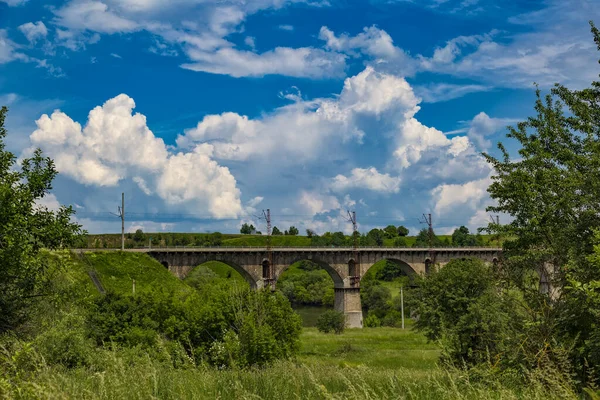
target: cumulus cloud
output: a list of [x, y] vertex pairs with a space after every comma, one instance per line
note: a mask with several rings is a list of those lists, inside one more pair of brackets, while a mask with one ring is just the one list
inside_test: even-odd
[[483, 150], [487, 149], [491, 146], [491, 142], [486, 137], [498, 132], [503, 129], [508, 125], [515, 123], [518, 120], [505, 118], [491, 118], [485, 112], [481, 112], [475, 116], [471, 122], [468, 131], [468, 137]]
[[374, 26], [364, 28], [363, 31], [355, 36], [351, 36], [347, 33], [343, 33], [338, 36], [326, 26], [320, 28], [319, 38], [325, 42], [327, 48], [333, 51], [344, 53], [356, 57], [362, 54], [372, 58], [377, 64], [380, 69], [386, 67], [402, 75], [407, 76], [414, 74], [416, 65], [413, 59], [402, 49], [394, 45], [391, 36], [385, 31]]
[[39, 21], [35, 23], [30, 22], [20, 25], [18, 28], [28, 40], [29, 42], [34, 43], [38, 40], [47, 37], [48, 31], [45, 25], [42, 21]]
[[145, 194], [155, 193], [167, 203], [193, 208], [205, 208], [216, 218], [235, 216], [241, 212], [240, 192], [236, 185], [236, 181], [228, 169], [217, 164], [211, 157], [212, 150], [205, 146], [198, 146], [190, 152], [173, 154], [168, 151], [162, 139], [156, 137], [146, 125], [146, 117], [139, 113], [133, 114], [135, 103], [129, 96], [122, 94], [91, 110], [85, 128], [58, 109], [49, 116], [45, 114], [36, 121], [38, 128], [30, 136], [33, 146], [41, 148], [54, 159], [58, 170], [78, 182], [89, 186], [114, 186], [124, 179], [131, 178]]
[[99, 33], [107, 33], [107, 34], [132, 32], [139, 29], [139, 24], [132, 20], [125, 18], [110, 10], [108, 6], [100, 1], [88, 0], [72, 0], [66, 6], [55, 11], [57, 24], [75, 31], [83, 31], [87, 30]]
[[393, 177], [388, 174], [380, 174], [375, 167], [365, 169], [361, 168], [355, 168], [351, 171], [351, 175], [347, 177], [341, 174], [332, 179], [330, 186], [333, 191], [339, 192], [357, 188], [362, 189], [366, 189], [377, 192], [384, 193], [399, 193], [401, 180], [399, 177]]
[[0, 29], [0, 64], [9, 62], [17, 58], [19, 56], [15, 52], [15, 44], [9, 40], [5, 29]]
[[434, 209], [437, 215], [446, 212], [454, 212], [459, 209], [469, 208], [472, 211], [481, 211], [482, 207], [482, 201], [490, 199], [487, 190], [492, 181], [491, 176], [461, 184], [444, 184], [440, 185], [431, 191], [432, 199], [434, 205]]
[[302, 191], [298, 200], [299, 205], [312, 215], [318, 214], [330, 211], [335, 209], [339, 209], [341, 205], [337, 198], [334, 196], [321, 194], [316, 192]]

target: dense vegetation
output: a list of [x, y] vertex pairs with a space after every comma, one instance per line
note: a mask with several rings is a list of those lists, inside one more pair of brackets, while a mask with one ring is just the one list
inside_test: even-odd
[[[174, 233], [168, 232], [148, 233], [138, 230], [134, 233], [126, 233], [125, 238], [125, 248], [132, 248], [170, 246], [194, 246], [263, 247], [267, 246], [267, 236], [256, 232], [244, 234], [200, 233]], [[325, 232], [320, 236], [309, 230], [306, 236], [278, 234], [270, 237], [272, 246], [306, 247], [310, 246], [343, 247], [353, 247], [353, 238], [341, 232]], [[407, 235], [392, 235], [384, 229], [373, 229], [366, 234], [361, 234], [357, 244], [361, 246], [411, 247], [429, 247], [429, 230], [421, 230], [417, 236], [408, 236], [408, 230], [401, 226], [396, 228]], [[501, 242], [496, 235], [471, 234], [466, 227], [460, 227], [451, 235], [437, 235], [433, 233], [431, 247], [458, 246], [499, 246]], [[77, 248], [117, 249], [121, 248], [121, 234], [89, 234], [78, 238], [75, 244]]]

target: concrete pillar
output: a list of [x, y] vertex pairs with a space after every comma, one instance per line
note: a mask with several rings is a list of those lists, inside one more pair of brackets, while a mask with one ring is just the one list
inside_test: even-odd
[[360, 295], [360, 288], [335, 288], [335, 295], [334, 306], [335, 310], [343, 312], [346, 317], [346, 323], [348, 328], [363, 328], [363, 320]]

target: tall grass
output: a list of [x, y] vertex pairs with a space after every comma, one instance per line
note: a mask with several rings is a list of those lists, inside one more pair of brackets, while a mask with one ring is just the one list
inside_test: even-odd
[[195, 367], [174, 368], [166, 363], [160, 363], [149, 357], [139, 356], [132, 358], [115, 351], [106, 351], [105, 368], [90, 367], [67, 370], [41, 364], [33, 371], [16, 379], [0, 377], [0, 397], [22, 399], [38, 398], [51, 399], [234, 399], [462, 399], [560, 399], [577, 398], [568, 388], [547, 388], [534, 382], [526, 387], [509, 387], [471, 382], [464, 376], [435, 369], [426, 373], [409, 369], [384, 370], [365, 367], [341, 367], [322, 365], [308, 366], [291, 362], [280, 362], [268, 368], [262, 369], [221, 371], [203, 366]]

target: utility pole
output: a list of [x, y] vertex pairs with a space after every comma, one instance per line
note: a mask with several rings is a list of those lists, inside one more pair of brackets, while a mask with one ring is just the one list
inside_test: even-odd
[[267, 271], [263, 271], [263, 278], [265, 278], [265, 272], [266, 272], [266, 282], [270, 285], [272, 290], [275, 290], [273, 279], [273, 259], [272, 255], [271, 234], [271, 220], [270, 209], [266, 209], [266, 213], [263, 209], [263, 215], [266, 221], [267, 225], [267, 241], [266, 245], [268, 265], [268, 271]]
[[[496, 215], [494, 220], [494, 216], [490, 215], [491, 223], [496, 225], [496, 229], [499, 229], [500, 225], [499, 219], [499, 215]], [[500, 234], [498, 231], [496, 237], [497, 245], [500, 246]]]
[[420, 223], [423, 223], [428, 225], [428, 236], [429, 248], [431, 249], [433, 246], [433, 234], [432, 221], [432, 217], [430, 213], [428, 214], [423, 214], [424, 220], [419, 220]]
[[428, 237], [429, 251], [431, 258], [428, 263], [427, 260], [425, 264], [426, 272], [429, 272], [430, 266], [435, 264], [436, 253], [433, 249], [433, 233], [434, 235], [432, 224], [432, 217], [431, 213], [427, 214], [423, 214], [424, 219], [423, 221], [419, 220], [420, 223], [424, 223], [428, 225]]
[[125, 243], [124, 229], [125, 225], [125, 208], [124, 197], [124, 193], [122, 193], [122, 200], [121, 207], [118, 207], [118, 214], [121, 219], [121, 234], [122, 232], [121, 239], [121, 250], [124, 251], [125, 247], [124, 243]]
[[403, 293], [403, 286], [401, 286], [400, 294], [401, 300], [401, 313], [402, 329], [406, 328], [405, 327], [404, 310]]
[[356, 216], [356, 212], [347, 210], [349, 219], [353, 226], [353, 255], [354, 263], [353, 268], [349, 270], [350, 280], [351, 285], [354, 285], [358, 283], [360, 279], [360, 264], [358, 248], [358, 233]]

